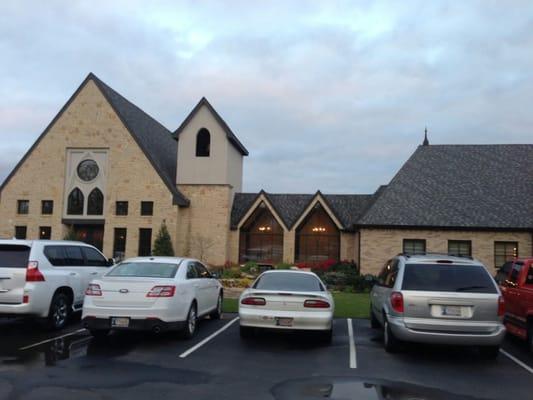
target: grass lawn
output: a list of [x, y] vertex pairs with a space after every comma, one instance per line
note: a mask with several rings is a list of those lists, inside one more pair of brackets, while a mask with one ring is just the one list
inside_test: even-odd
[[[348, 293], [334, 292], [333, 294], [335, 302], [335, 317], [354, 318], [369, 318], [369, 302], [370, 298], [368, 293]], [[223, 308], [225, 312], [232, 313], [238, 312], [238, 299], [224, 298]]]

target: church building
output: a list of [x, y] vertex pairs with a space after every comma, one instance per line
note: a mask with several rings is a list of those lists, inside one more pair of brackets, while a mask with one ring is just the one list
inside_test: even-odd
[[173, 133], [91, 73], [87, 77], [0, 186], [0, 238], [60, 240], [71, 230], [81, 239], [98, 247], [109, 257], [150, 256], [155, 237], [162, 224], [167, 226], [177, 255], [197, 257], [213, 265], [253, 261], [266, 264], [288, 263], [312, 265], [329, 260], [354, 260], [364, 273], [376, 273], [389, 258], [400, 252], [433, 251], [477, 257], [492, 269], [515, 256], [531, 255], [533, 246], [533, 145], [434, 145], [425, 140], [387, 185], [376, 184], [377, 190], [370, 194], [327, 194], [320, 191], [311, 194], [243, 193], [243, 162], [249, 151], [209, 102], [203, 97]]

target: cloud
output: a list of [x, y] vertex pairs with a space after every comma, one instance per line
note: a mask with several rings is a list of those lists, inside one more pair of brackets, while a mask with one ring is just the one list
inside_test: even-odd
[[200, 98], [206, 95], [251, 152], [245, 163], [245, 190], [255, 191], [261, 188], [279, 192], [372, 192], [381, 184], [387, 183], [422, 140], [424, 126], [428, 124], [431, 143], [531, 143], [533, 120], [529, 107], [533, 84], [530, 72], [533, 68], [533, 9], [527, 1], [499, 2], [313, 2], [272, 1], [259, 6], [243, 1], [125, 2], [116, 2], [36, 3], [2, 2], [0, 6], [0, 50], [4, 58], [0, 66], [0, 135], [11, 149], [0, 167], [0, 176], [4, 176], [54, 116], [89, 71], [95, 72], [100, 78], [172, 130], [177, 127]]

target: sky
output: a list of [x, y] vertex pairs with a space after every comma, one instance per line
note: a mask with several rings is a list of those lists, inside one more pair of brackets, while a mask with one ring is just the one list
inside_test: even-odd
[[426, 125], [430, 144], [533, 143], [533, 3], [529, 1], [288, 1], [99, 1], [0, 1], [0, 182], [5, 178], [90, 71], [172, 131], [178, 127], [202, 96], [206, 96], [251, 154], [244, 160], [244, 191], [303, 193], [373, 193], [379, 185], [387, 183], [422, 141]]

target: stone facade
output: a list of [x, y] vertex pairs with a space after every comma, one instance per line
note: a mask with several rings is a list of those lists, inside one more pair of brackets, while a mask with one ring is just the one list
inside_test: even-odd
[[518, 242], [518, 248], [519, 256], [526, 256], [532, 253], [532, 233], [527, 232], [477, 231], [435, 230], [379, 229], [361, 229], [360, 234], [360, 269], [365, 273], [377, 274], [388, 259], [397, 254], [402, 252], [403, 239], [426, 239], [426, 252], [448, 253], [448, 240], [470, 240], [472, 244], [472, 256], [478, 259], [495, 272], [494, 257], [494, 241], [509, 241]]
[[[172, 232], [177, 225], [178, 206], [173, 205], [172, 195], [133, 138], [95, 84], [90, 79], [59, 117], [55, 120], [41, 140], [2, 190], [0, 201], [0, 236], [10, 238], [14, 236], [14, 226], [27, 226], [27, 238], [34, 239], [39, 237], [39, 226], [51, 226], [52, 239], [62, 239], [67, 228], [62, 221], [62, 214], [64, 207], [65, 168], [67, 149], [74, 148], [103, 148], [108, 149], [109, 166], [104, 204], [103, 220], [105, 218], [103, 251], [106, 256], [112, 256], [114, 228], [127, 228], [126, 257], [137, 256], [139, 228], [152, 228], [152, 241], [164, 220]], [[153, 217], [140, 216], [140, 201], [154, 201]], [[129, 201], [128, 216], [115, 216], [115, 201]], [[54, 200], [53, 215], [41, 215], [41, 200]], [[19, 199], [29, 200], [30, 207], [28, 215], [17, 215], [17, 203]], [[177, 237], [175, 233], [172, 238], [177, 246]]]

